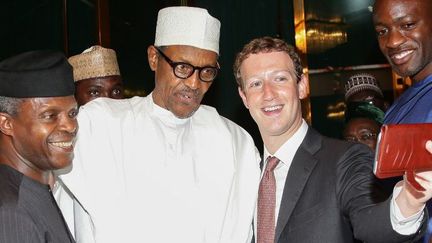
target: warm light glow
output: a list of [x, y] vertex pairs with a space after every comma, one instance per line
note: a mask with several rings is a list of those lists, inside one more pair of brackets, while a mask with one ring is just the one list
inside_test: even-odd
[[295, 36], [295, 43], [298, 50], [305, 54], [307, 53], [306, 32], [305, 18], [304, 11], [304, 5], [303, 0], [296, 0], [293, 2], [294, 8], [294, 16]]
[[305, 24], [306, 23], [302, 22], [295, 26], [295, 39], [296, 45], [299, 50], [304, 53], [306, 53], [307, 47], [306, 37]]
[[336, 112], [331, 112], [327, 114], [327, 118], [332, 119], [342, 119], [344, 116], [344, 111], [340, 111]]
[[347, 42], [347, 34], [345, 29], [345, 25], [341, 22], [335, 22], [334, 23], [335, 19], [331, 19], [327, 21], [308, 20], [306, 25], [307, 30], [306, 34], [307, 46], [310, 53], [320, 53], [335, 47], [339, 45]]
[[337, 119], [335, 120], [343, 119], [345, 111], [346, 105], [345, 103], [341, 101], [342, 102], [338, 102], [334, 105], [328, 105], [327, 108], [327, 118], [332, 119]]
[[308, 13], [305, 18], [303, 7], [303, 0], [298, 0], [294, 2], [294, 13], [295, 35], [295, 40], [297, 48], [304, 53], [320, 53], [347, 42], [346, 26], [342, 18], [338, 16], [336, 16], [325, 18], [319, 16], [313, 13]]

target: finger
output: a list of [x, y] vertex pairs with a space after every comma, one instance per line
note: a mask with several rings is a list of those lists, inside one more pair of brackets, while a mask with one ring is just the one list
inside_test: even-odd
[[415, 173], [415, 180], [423, 187], [430, 190], [431, 188], [432, 190], [432, 171], [426, 171], [424, 172], [419, 172]]
[[431, 154], [432, 152], [432, 140], [428, 140], [426, 143], [426, 148]]

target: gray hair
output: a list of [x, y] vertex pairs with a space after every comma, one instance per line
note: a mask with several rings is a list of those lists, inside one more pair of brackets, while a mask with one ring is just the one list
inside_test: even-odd
[[12, 116], [16, 116], [18, 113], [19, 106], [20, 106], [23, 101], [24, 100], [20, 98], [16, 98], [10, 97], [0, 96], [0, 112], [5, 113], [6, 113]]

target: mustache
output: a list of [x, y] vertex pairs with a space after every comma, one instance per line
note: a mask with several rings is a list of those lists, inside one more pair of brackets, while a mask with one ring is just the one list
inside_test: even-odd
[[198, 89], [194, 89], [196, 90], [190, 88], [186, 86], [182, 87], [179, 91], [178, 89], [177, 93], [180, 93], [184, 95], [190, 96], [192, 98], [196, 99], [201, 97], [201, 93]]
[[65, 141], [76, 140], [78, 129], [77, 127], [74, 131], [70, 132], [66, 131], [62, 131], [52, 135], [51, 137], [50, 135], [49, 141]]

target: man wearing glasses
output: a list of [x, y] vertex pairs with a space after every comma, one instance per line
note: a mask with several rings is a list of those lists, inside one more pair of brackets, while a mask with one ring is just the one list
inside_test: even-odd
[[377, 137], [383, 122], [384, 112], [369, 101], [356, 102], [349, 102], [345, 110], [345, 119], [346, 123], [342, 134], [344, 139], [350, 141], [358, 142], [362, 143], [366, 145], [373, 151], [376, 149]]
[[[135, 97], [123, 100], [97, 99], [82, 107], [78, 119], [80, 130], [76, 147], [76, 156], [71, 173], [62, 176], [63, 181], [90, 216], [90, 226], [84, 224], [79, 217], [75, 217], [75, 235], [78, 242], [167, 242], [186, 242], [190, 243], [215, 242], [251, 242], [253, 217], [259, 180], [259, 155], [249, 134], [237, 125], [219, 115], [215, 109], [201, 104], [201, 100], [214, 81], [218, 73], [219, 39], [220, 22], [203, 9], [188, 7], [170, 7], [161, 10], [158, 15], [155, 43], [147, 49], [150, 68], [155, 72], [155, 89], [146, 97]], [[89, 226], [92, 230], [92, 237], [80, 238], [80, 231], [85, 231]]]

